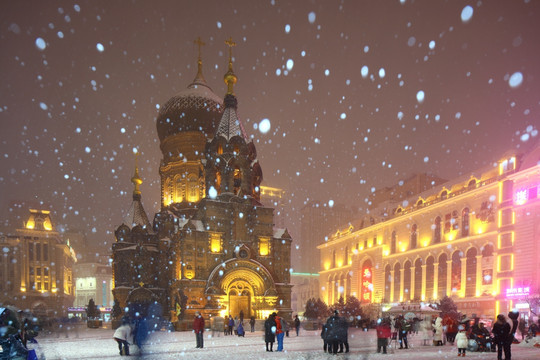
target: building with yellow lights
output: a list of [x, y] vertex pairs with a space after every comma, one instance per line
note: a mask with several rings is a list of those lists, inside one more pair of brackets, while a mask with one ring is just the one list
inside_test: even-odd
[[23, 227], [19, 229], [15, 229], [13, 233], [0, 236], [0, 248], [4, 249], [0, 257], [0, 303], [6, 305], [10, 304], [22, 309], [27, 309], [39, 316], [57, 317], [67, 315], [67, 309], [73, 305], [74, 298], [73, 267], [77, 260], [75, 253], [70, 244], [63, 241], [59, 234], [55, 229], [48, 210], [35, 210], [30, 210]]
[[140, 180], [137, 169], [132, 180], [135, 186], [132, 205], [125, 221], [115, 231], [116, 240], [112, 248], [114, 296], [123, 308], [128, 307], [130, 311], [147, 311], [152, 304], [159, 304], [165, 315], [180, 326], [191, 322], [196, 311], [200, 311], [205, 317], [225, 315], [265, 318], [273, 311], [290, 318], [291, 311], [290, 256], [291, 238], [287, 230], [274, 227], [274, 208], [264, 206], [261, 201], [262, 172], [253, 141], [249, 139], [237, 114], [238, 101], [232, 88], [237, 79], [232, 68], [232, 55], [229, 53], [229, 68], [224, 78], [227, 85], [227, 93], [223, 101], [209, 87], [202, 74], [202, 62], [199, 57], [197, 76], [186, 90], [174, 96], [161, 107], [157, 120], [157, 130], [163, 155], [159, 172], [161, 179], [161, 210], [150, 223], [141, 203]]
[[530, 311], [525, 299], [540, 291], [540, 154], [539, 144], [527, 153], [510, 152], [497, 162], [497, 166], [491, 166], [438, 185], [417, 195], [395, 202], [382, 203], [370, 213], [372, 221], [361, 226], [352, 226], [337, 232], [326, 242], [320, 245], [322, 271], [320, 275], [322, 299], [333, 304], [340, 296], [353, 295], [365, 303], [391, 304], [405, 302], [425, 302], [436, 301], [446, 295], [453, 298], [462, 313], [493, 318], [498, 313], [518, 308], [526, 318]]

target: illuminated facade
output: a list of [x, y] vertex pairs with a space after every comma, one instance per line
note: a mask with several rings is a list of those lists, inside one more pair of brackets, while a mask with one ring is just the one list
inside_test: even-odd
[[54, 317], [67, 315], [67, 309], [73, 305], [74, 298], [73, 267], [76, 262], [76, 254], [69, 244], [64, 242], [54, 227], [49, 210], [30, 210], [23, 228], [15, 230], [14, 234], [7, 235], [0, 237], [0, 246], [3, 250], [0, 260], [0, 304], [10, 304], [22, 309], [28, 309], [36, 315]]
[[351, 227], [335, 234], [329, 241], [319, 246], [321, 253], [321, 287], [324, 300], [333, 304], [341, 295], [354, 295], [366, 303], [380, 303], [387, 304], [400, 302], [433, 301], [448, 295], [454, 299], [463, 313], [493, 317], [498, 313], [516, 307], [527, 315], [528, 309], [522, 303], [527, 294], [540, 288], [540, 197], [540, 145], [522, 156], [514, 151], [498, 161], [498, 167], [490, 167], [439, 185], [414, 197], [373, 210], [371, 214], [378, 214], [371, 225], [357, 228]]
[[227, 85], [227, 93], [223, 101], [214, 94], [203, 78], [200, 57], [197, 76], [188, 89], [171, 98], [160, 110], [157, 121], [157, 129], [163, 157], [160, 167], [162, 210], [156, 214], [151, 225], [141, 204], [140, 179], [137, 170], [132, 180], [135, 185], [132, 205], [126, 221], [115, 231], [116, 241], [113, 245], [113, 266], [114, 296], [123, 308], [132, 304], [159, 304], [173, 321], [185, 319], [189, 322], [197, 310], [207, 317], [220, 314], [237, 316], [242, 312], [247, 317], [265, 318], [274, 310], [289, 318], [291, 310], [290, 258], [291, 238], [287, 230], [274, 227], [274, 209], [261, 204], [261, 189], [262, 173], [253, 141], [249, 140], [237, 114], [238, 103], [232, 88], [237, 79], [232, 68], [232, 56], [229, 52], [229, 68], [224, 78]]
[[84, 307], [88, 305], [90, 299], [94, 300], [95, 304], [101, 307], [113, 307], [112, 290], [112, 269], [109, 264], [91, 263], [77, 263], [74, 268], [75, 300], [73, 306], [76, 307]]

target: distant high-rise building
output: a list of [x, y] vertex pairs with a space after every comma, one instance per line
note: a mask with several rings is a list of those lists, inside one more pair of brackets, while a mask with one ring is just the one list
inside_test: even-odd
[[285, 191], [281, 189], [267, 186], [260, 185], [260, 202], [266, 207], [274, 208], [274, 223], [276, 227], [281, 228], [286, 228], [285, 222], [286, 214]]
[[27, 309], [39, 316], [57, 317], [66, 315], [68, 307], [72, 306], [74, 298], [73, 267], [77, 260], [75, 252], [68, 242], [64, 242], [60, 235], [55, 229], [49, 211], [31, 209], [22, 227], [8, 232], [0, 237], [0, 248], [4, 249], [0, 257], [0, 303], [14, 305], [22, 309]]
[[316, 201], [311, 201], [301, 209], [301, 233], [300, 240], [293, 248], [293, 258], [292, 265], [295, 272], [306, 273], [316, 273], [321, 270], [320, 255], [317, 246], [325, 242], [325, 238], [330, 234], [343, 228], [348, 227], [348, 223], [355, 217], [356, 211], [341, 204], [329, 204]]

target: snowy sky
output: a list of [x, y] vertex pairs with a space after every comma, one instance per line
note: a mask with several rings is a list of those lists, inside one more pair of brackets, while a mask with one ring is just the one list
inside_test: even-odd
[[[161, 157], [155, 124], [158, 107], [187, 86], [196, 75], [197, 48], [192, 42], [199, 36], [207, 43], [202, 49], [204, 77], [218, 96], [224, 96], [226, 87], [223, 81], [228, 53], [224, 40], [231, 36], [238, 44], [234, 49], [234, 69], [239, 81], [234, 88], [239, 102], [238, 113], [249, 135], [253, 136], [264, 175], [264, 185], [286, 189], [294, 214], [310, 199], [363, 207], [371, 190], [391, 185], [417, 172], [429, 172], [449, 179], [493, 162], [510, 148], [525, 147], [538, 140], [540, 104], [540, 21], [540, 1], [524, 0], [463, 1], [459, 0], [309, 1], [57, 1], [2, 1], [0, 16], [0, 213], [4, 213], [12, 200], [39, 200], [54, 207], [56, 224], [86, 229], [92, 242], [112, 241], [112, 230], [121, 223], [131, 201], [134, 148], [138, 148], [144, 206], [151, 217], [159, 208], [159, 164]], [[264, 119], [270, 120], [271, 130], [264, 134], [254, 127]], [[298, 224], [290, 223], [293, 236], [299, 236]]]

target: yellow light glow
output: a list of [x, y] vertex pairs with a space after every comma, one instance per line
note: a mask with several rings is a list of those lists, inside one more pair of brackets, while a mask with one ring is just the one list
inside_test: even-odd
[[514, 255], [512, 252], [511, 257], [511, 270], [514, 270]]
[[476, 290], [476, 295], [474, 296], [479, 297], [480, 297], [480, 290]]
[[57, 293], [58, 289], [57, 288], [53, 288], [51, 291], [54, 293]]
[[477, 230], [477, 234], [481, 234], [485, 232], [487, 225], [479, 221], [476, 225]]
[[377, 240], [377, 245], [382, 245], [382, 239], [380, 238], [378, 239]]
[[21, 287], [20, 290], [22, 292], [26, 292], [26, 287]]
[[495, 314], [499, 314], [500, 312], [500, 302], [498, 299], [495, 303]]
[[406, 246], [402, 246], [400, 249], [401, 252], [405, 252], [406, 250]]
[[340, 267], [344, 266], [343, 265], [343, 263], [341, 260], [337, 262], [337, 266]]
[[329, 270], [330, 268], [330, 264], [329, 262], [325, 262], [324, 264], [324, 268], [325, 270]]
[[373, 246], [373, 242], [371, 240], [368, 244], [368, 248], [371, 248]]
[[384, 250], [383, 252], [384, 256], [388, 256], [390, 252], [389, 250]]
[[268, 256], [270, 253], [270, 239], [266, 237], [260, 237], [259, 240], [259, 254], [262, 256]]
[[26, 228], [29, 229], [34, 229], [35, 227], [35, 222], [33, 218], [32, 218], [28, 220], [26, 224]]
[[359, 247], [359, 250], [363, 250], [364, 248], [363, 244], [362, 246]]
[[212, 253], [219, 253], [222, 251], [222, 247], [221, 236], [220, 234], [211, 234], [210, 245], [210, 249]]
[[516, 212], [512, 211], [512, 224], [515, 224], [515, 213]]
[[349, 260], [348, 264], [351, 265], [352, 265], [352, 260]]
[[421, 300], [424, 301], [425, 301], [425, 296], [423, 293], [421, 296]]
[[447, 241], [454, 241], [452, 240], [456, 239], [457, 235], [457, 230], [452, 230], [445, 235]]

